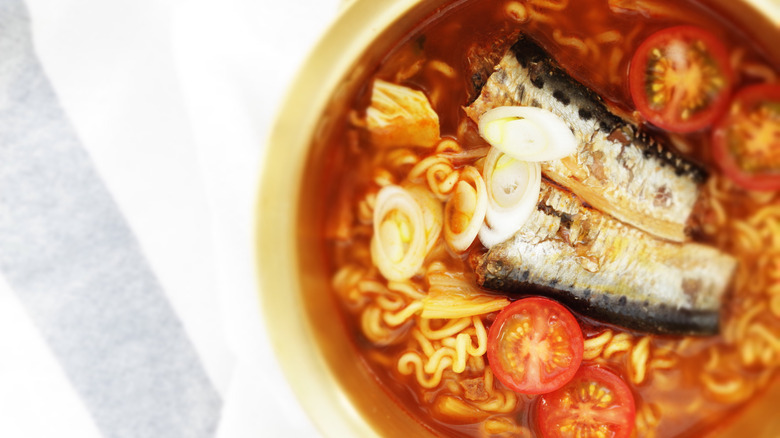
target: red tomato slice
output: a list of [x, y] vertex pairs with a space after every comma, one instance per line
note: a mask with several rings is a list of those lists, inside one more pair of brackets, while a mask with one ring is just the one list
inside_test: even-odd
[[514, 391], [527, 394], [541, 394], [556, 390], [566, 384], [576, 372], [582, 360], [584, 346], [581, 328], [575, 318], [564, 306], [550, 299], [539, 297], [532, 297], [515, 301], [501, 311], [490, 329], [488, 336], [487, 354], [491, 369], [498, 380]]
[[735, 96], [726, 114], [718, 123], [713, 133], [714, 157], [725, 174], [734, 181], [747, 189], [760, 190], [780, 190], [780, 84], [761, 84], [747, 87], [739, 91]]
[[635, 404], [633, 396], [627, 384], [618, 376], [606, 369], [596, 366], [583, 366], [567, 385], [556, 391], [541, 396], [537, 408], [537, 423], [542, 436], [546, 438], [567, 438], [571, 437], [592, 438], [628, 438], [631, 434], [635, 423]]
[[638, 110], [648, 121], [661, 128], [675, 132], [693, 132], [711, 125], [725, 109], [732, 87], [732, 77], [727, 50], [715, 36], [703, 29], [691, 26], [679, 26], [662, 30], [650, 36], [639, 46], [632, 59], [629, 70], [629, 86], [632, 98]]

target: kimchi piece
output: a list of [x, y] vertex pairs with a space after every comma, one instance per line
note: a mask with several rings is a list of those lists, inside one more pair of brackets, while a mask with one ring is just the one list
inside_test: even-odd
[[366, 111], [366, 126], [370, 134], [373, 144], [379, 147], [430, 147], [435, 146], [440, 138], [440, 131], [439, 118], [424, 93], [407, 87], [376, 79], [373, 84], [370, 104]]

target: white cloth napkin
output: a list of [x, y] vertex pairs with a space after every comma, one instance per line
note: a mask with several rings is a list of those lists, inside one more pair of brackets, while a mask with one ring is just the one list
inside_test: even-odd
[[305, 54], [337, 13], [338, 0], [223, 0], [6, 0], [0, 3], [0, 330], [0, 436], [17, 437], [294, 437], [318, 435], [297, 404], [270, 350], [257, 299], [253, 247], [254, 208], [263, 148], [275, 111]]

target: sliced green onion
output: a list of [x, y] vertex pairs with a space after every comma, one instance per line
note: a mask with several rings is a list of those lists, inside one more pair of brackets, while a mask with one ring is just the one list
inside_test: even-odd
[[412, 186], [405, 188], [393, 185], [389, 185], [382, 188], [377, 194], [373, 217], [374, 232], [370, 247], [372, 261], [386, 279], [393, 281], [402, 281], [413, 277], [421, 267], [426, 256], [441, 233], [442, 225], [442, 207], [440, 202], [424, 189], [418, 186]]
[[494, 147], [506, 154], [518, 160], [537, 162], [559, 159], [575, 153], [577, 148], [577, 141], [567, 124], [560, 118], [549, 111], [537, 107], [504, 106], [489, 110], [482, 115], [479, 120], [479, 127], [480, 135]]
[[445, 205], [445, 214], [444, 235], [447, 243], [455, 252], [464, 252], [472, 243], [476, 237], [484, 221], [487, 208], [487, 195], [485, 182], [477, 169], [471, 166], [465, 166], [461, 172], [460, 177], [451, 196]]
[[541, 189], [541, 167], [538, 163], [519, 160], [512, 157], [495, 148], [491, 148], [484, 163], [483, 174], [485, 179], [488, 203], [484, 223], [479, 232], [479, 239], [485, 247], [489, 248], [508, 239], [520, 229], [533, 212], [536, 207]]

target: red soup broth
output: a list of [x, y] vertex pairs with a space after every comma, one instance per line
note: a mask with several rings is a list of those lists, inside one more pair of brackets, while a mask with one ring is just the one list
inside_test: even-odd
[[[373, 265], [370, 252], [372, 199], [383, 184], [404, 182], [411, 166], [434, 153], [433, 149], [409, 148], [393, 154], [372, 144], [362, 121], [369, 102], [374, 77], [423, 91], [439, 116], [442, 137], [454, 140], [464, 151], [486, 146], [463, 110], [475, 96], [473, 76], [476, 61], [492, 57], [495, 63], [521, 33], [531, 38], [549, 52], [570, 75], [596, 92], [614, 111], [642, 124], [628, 91], [629, 60], [645, 38], [659, 30], [686, 23], [711, 31], [726, 46], [734, 72], [734, 89], [760, 82], [777, 83], [778, 60], [768, 58], [748, 36], [721, 16], [698, 3], [686, 1], [516, 1], [474, 0], [457, 2], [436, 12], [418, 25], [384, 55], [373, 76], [354, 97], [351, 113], [327, 140], [328, 177], [323, 186], [327, 202], [321, 234], [344, 321], [352, 335], [350, 339], [381, 386], [409, 414], [432, 431], [445, 436], [500, 436], [540, 434], [535, 411], [538, 396], [518, 394], [511, 410], [486, 410], [467, 400], [462, 417], [441, 412], [441, 402], [451, 393], [463, 400], [463, 381], [484, 377], [484, 372], [457, 374], [446, 370], [438, 385], [425, 389], [414, 373], [400, 373], [398, 364], [402, 354], [422, 349], [412, 334], [416, 313], [396, 326], [385, 326], [382, 340], [366, 332], [368, 322], [383, 312], [397, 313], [413, 299], [383, 296], [391, 286]], [[715, 246], [739, 259], [735, 281], [724, 302], [720, 335], [708, 337], [656, 336], [633, 332], [576, 314], [586, 340], [585, 364], [597, 364], [609, 368], [628, 383], [636, 401], [635, 436], [702, 436], [753, 399], [773, 378], [780, 363], [780, 318], [771, 292], [780, 281], [780, 239], [772, 237], [780, 222], [780, 196], [775, 192], [752, 192], [734, 185], [720, 174], [710, 151], [710, 128], [689, 134], [673, 134], [648, 125], [644, 129], [668, 139], [682, 155], [702, 164], [712, 175], [701, 192], [713, 201], [696, 213], [699, 226], [693, 238]], [[440, 243], [432, 258], [447, 270], [474, 282], [468, 254], [481, 250], [478, 239], [465, 254], [456, 254]], [[411, 282], [425, 294], [425, 279], [417, 275]], [[481, 315], [483, 326], [489, 328], [497, 313]], [[408, 165], [389, 166], [385, 163], [404, 155]], [[445, 327], [448, 321], [430, 321], [429, 330]], [[508, 391], [498, 382], [492, 383], [499, 391]], [[388, 301], [397, 300], [394, 308]]]

